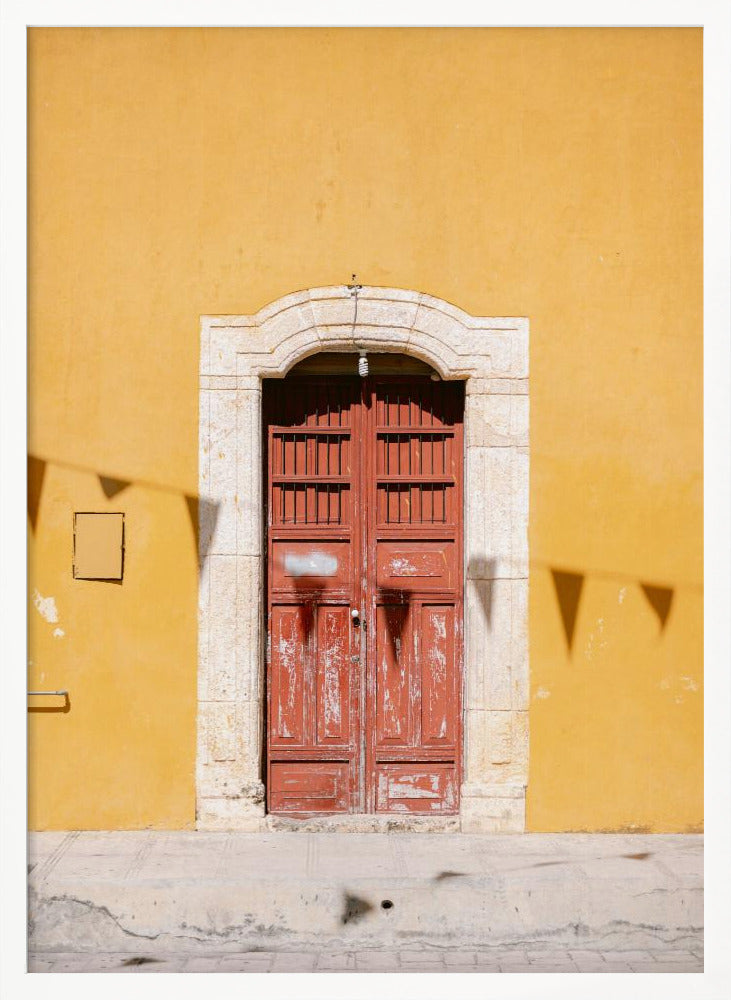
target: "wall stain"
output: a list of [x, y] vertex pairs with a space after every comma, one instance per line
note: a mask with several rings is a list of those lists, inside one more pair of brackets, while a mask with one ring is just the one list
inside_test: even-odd
[[344, 907], [341, 919], [342, 924], [354, 923], [363, 919], [367, 913], [374, 909], [373, 905], [363, 898], [348, 893], [344, 893]]

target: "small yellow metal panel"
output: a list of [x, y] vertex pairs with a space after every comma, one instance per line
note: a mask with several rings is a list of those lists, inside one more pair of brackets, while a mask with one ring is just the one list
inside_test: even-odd
[[75, 513], [74, 518], [74, 551], [73, 574], [75, 579], [121, 580], [123, 575], [124, 515], [120, 513]]

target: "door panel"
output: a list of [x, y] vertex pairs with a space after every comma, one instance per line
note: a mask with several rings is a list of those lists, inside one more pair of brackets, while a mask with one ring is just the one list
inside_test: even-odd
[[267, 433], [268, 559], [267, 789], [269, 810], [302, 816], [338, 812], [449, 813], [457, 811], [461, 773], [462, 625], [462, 445], [463, 386], [418, 375], [378, 375], [365, 378], [311, 375], [264, 383], [264, 416]]
[[361, 604], [360, 557], [361, 535], [356, 506], [360, 480], [360, 464], [352, 446], [359, 432], [361, 387], [357, 380], [315, 377], [264, 384], [264, 415], [268, 445], [267, 475], [268, 487], [268, 677], [267, 688], [268, 804], [271, 811], [298, 815], [362, 810], [362, 746], [360, 718], [361, 687], [358, 632], [352, 624], [351, 609]]
[[366, 792], [369, 808], [377, 812], [449, 813], [457, 811], [461, 766], [461, 629], [457, 623], [462, 621], [462, 427], [463, 398], [462, 385], [415, 378], [386, 377], [375, 379], [370, 387], [370, 443], [374, 446], [364, 481], [369, 515], [366, 537], [367, 563], [376, 570], [368, 576], [368, 594], [377, 624], [376, 662], [370, 664], [368, 691], [374, 694], [367, 717], [367, 774], [374, 776]]
[[377, 581], [379, 588], [403, 591], [443, 590], [452, 588], [454, 583], [453, 576], [457, 562], [454, 552], [454, 543], [450, 540], [445, 541], [415, 540], [409, 543], [381, 540], [377, 550]]
[[351, 561], [351, 545], [349, 540], [329, 541], [312, 538], [305, 541], [289, 538], [274, 541], [272, 545], [272, 587], [277, 590], [301, 593], [314, 591], [350, 593], [352, 572]]
[[319, 606], [318, 611], [317, 646], [315, 652], [315, 661], [317, 677], [316, 706], [317, 745], [348, 745], [350, 733], [350, 706], [351, 638], [352, 626], [349, 606]]
[[435, 763], [431, 764], [379, 764], [377, 770], [377, 812], [447, 814], [455, 811], [458, 804], [458, 781], [455, 765]]
[[376, 745], [381, 746], [407, 746], [412, 743], [413, 715], [411, 708], [412, 671], [411, 634], [408, 604], [379, 605], [376, 610]]
[[420, 610], [420, 622], [419, 637], [422, 648], [421, 663], [421, 733], [423, 746], [439, 746], [453, 749], [455, 744], [455, 691], [456, 671], [454, 665], [454, 608], [450, 605], [423, 605]]
[[288, 762], [272, 762], [270, 766], [269, 799], [271, 811], [287, 813], [347, 812], [349, 805], [349, 790], [348, 767], [346, 763], [292, 761]]
[[303, 745], [305, 741], [304, 698], [304, 652], [306, 632], [305, 625], [306, 609], [300, 606], [284, 607], [280, 606], [273, 609], [271, 621], [271, 662], [270, 685], [271, 708], [270, 715], [270, 737], [273, 744]]

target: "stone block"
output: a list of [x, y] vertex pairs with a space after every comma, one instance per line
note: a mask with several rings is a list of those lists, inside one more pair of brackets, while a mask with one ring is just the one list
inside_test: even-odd
[[485, 378], [474, 377], [468, 380], [466, 387], [466, 395], [527, 395], [529, 390], [529, 379], [507, 377]]
[[263, 647], [262, 630], [264, 626], [262, 602], [263, 582], [263, 562], [260, 557], [238, 556], [236, 562], [235, 635], [233, 645], [236, 651], [236, 693], [238, 698], [249, 701], [258, 699], [263, 686]]
[[[259, 761], [238, 759], [231, 761], [222, 761], [204, 760], [205, 749], [200, 749], [197, 772], [199, 797], [206, 798], [224, 799], [249, 798], [258, 802], [264, 800], [264, 787], [259, 778]], [[204, 734], [200, 734], [199, 745], [203, 742]], [[205, 712], [201, 712], [201, 717], [205, 719]], [[261, 793], [257, 792], [260, 787]]]
[[486, 733], [485, 745], [488, 761], [493, 764], [505, 764], [511, 762], [513, 755], [513, 719], [511, 711], [489, 711], [483, 713]]
[[277, 349], [266, 355], [260, 357], [257, 364], [252, 365], [252, 370], [263, 377], [282, 376], [286, 375], [292, 367], [310, 355], [318, 352], [321, 348], [316, 328], [312, 327], [307, 331], [296, 335], [290, 338]]
[[528, 443], [528, 396], [503, 394], [475, 395], [469, 394], [466, 399], [465, 418], [467, 447], [526, 447]]
[[210, 578], [209, 565], [206, 560], [200, 567], [199, 574], [198, 613], [198, 658], [197, 691], [199, 700], [208, 700], [208, 686], [209, 665], [208, 661], [209, 639], [209, 620]]
[[444, 377], [469, 377], [480, 367], [489, 365], [489, 360], [458, 354], [451, 343], [427, 332], [415, 328], [411, 332], [408, 343], [409, 350], [435, 367]]
[[361, 293], [358, 298], [358, 324], [368, 328], [381, 331], [386, 335], [394, 334], [400, 331], [410, 331], [414, 324], [418, 307], [418, 303], [379, 298], [373, 299], [366, 297]]
[[360, 951], [356, 953], [356, 967], [358, 971], [377, 972], [395, 972], [399, 970], [400, 966], [398, 953], [394, 952], [387, 952], [379, 950], [371, 951]]
[[466, 700], [467, 708], [496, 709], [527, 708], [529, 694], [527, 624], [528, 580], [478, 580], [467, 578], [465, 594], [466, 620], [465, 648]]
[[246, 798], [231, 799], [227, 798], [199, 798], [198, 803], [196, 828], [201, 831], [232, 830], [243, 832], [259, 833], [265, 831], [264, 807], [262, 803], [255, 803]]
[[486, 785], [482, 788], [465, 785], [462, 790], [461, 810], [460, 815], [462, 833], [516, 833], [523, 832], [525, 825], [525, 790], [506, 786], [504, 790]]
[[209, 489], [209, 456], [211, 440], [210, 435], [210, 391], [206, 388], [201, 387], [199, 394], [199, 436], [198, 440], [199, 454], [199, 462], [198, 493], [207, 494]]
[[211, 375], [201, 377], [201, 388], [207, 388], [210, 390], [222, 390], [229, 391], [238, 389], [238, 379], [236, 375]]
[[210, 371], [210, 348], [211, 332], [210, 317], [201, 317], [201, 328], [199, 358], [199, 371], [202, 376], [207, 376]]
[[[360, 309], [359, 311], [359, 321], [356, 327], [355, 338], [356, 345], [363, 343], [368, 344], [368, 351], [381, 352], [396, 352], [405, 351], [409, 340], [410, 332], [408, 328], [390, 328], [386, 330], [376, 326], [369, 326], [360, 320]], [[332, 328], [337, 330], [342, 328]]]
[[323, 334], [328, 327], [348, 327], [352, 329], [355, 306], [354, 297], [349, 294], [346, 289], [342, 289], [340, 297], [322, 298], [311, 298], [310, 303], [311, 313], [318, 330], [319, 337], [323, 340]]
[[209, 553], [235, 554], [236, 549], [237, 409], [237, 393], [228, 391], [209, 391], [209, 438], [207, 491], [209, 500], [215, 505], [215, 523], [209, 545]]
[[490, 375], [494, 377], [501, 376], [515, 378], [527, 378], [529, 373], [527, 320], [514, 319], [515, 326], [510, 330], [502, 330], [490, 329], [486, 338], [489, 345], [488, 351], [491, 361], [491, 368]]
[[523, 785], [527, 783], [528, 752], [528, 712], [468, 710], [465, 714], [466, 737], [465, 778], [468, 783], [488, 783], [496, 785]]
[[261, 326], [276, 317], [278, 314], [296, 307], [308, 307], [310, 298], [310, 292], [306, 290], [300, 290], [289, 294], [268, 304], [263, 307], [252, 317], [244, 317], [248, 320], [255, 321], [257, 325]]
[[316, 322], [310, 302], [306, 300], [298, 304], [292, 305], [273, 314], [262, 322], [259, 327], [260, 334], [267, 351], [276, 352], [282, 348], [292, 339], [305, 335], [315, 342], [317, 338]]
[[466, 537], [467, 577], [471, 579], [512, 578], [528, 577], [528, 455], [513, 447], [472, 447], [466, 449], [466, 496], [470, 498], [466, 511]]
[[355, 971], [355, 954], [351, 952], [345, 953], [320, 953], [317, 958], [316, 972], [334, 972]]
[[446, 303], [439, 302], [429, 297], [422, 297], [413, 325], [415, 339], [422, 334], [449, 345], [457, 352], [459, 343], [473, 332], [468, 324], [470, 317]]
[[204, 691], [208, 701], [234, 701], [238, 690], [236, 662], [237, 608], [237, 585], [238, 569], [236, 556], [212, 555], [208, 561], [210, 593], [216, 595], [216, 601], [211, 601], [201, 616], [208, 637], [207, 668]]
[[236, 376], [236, 351], [237, 331], [230, 328], [212, 327], [209, 332], [208, 370], [204, 374], [213, 375]]
[[204, 702], [200, 707], [201, 720], [203, 731], [205, 735], [204, 762], [228, 762], [236, 760], [237, 756], [236, 737], [236, 705], [232, 702]]
[[236, 760], [241, 761], [243, 773], [250, 779], [257, 777], [259, 772], [261, 757], [261, 741], [262, 727], [261, 714], [262, 704], [258, 698], [246, 701], [238, 701], [235, 706], [234, 723]]
[[235, 551], [240, 555], [260, 556], [263, 549], [263, 531], [264, 503], [262, 477], [261, 436], [261, 393], [257, 391], [240, 391], [236, 393], [235, 413], [236, 453], [236, 467], [235, 471], [236, 487], [234, 495], [235, 507]]
[[287, 973], [310, 972], [314, 970], [317, 959], [317, 954], [313, 952], [280, 952], [273, 955], [272, 973]]

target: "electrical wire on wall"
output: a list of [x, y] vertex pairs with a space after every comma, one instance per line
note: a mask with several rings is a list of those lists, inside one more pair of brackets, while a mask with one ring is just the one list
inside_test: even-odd
[[362, 289], [362, 285], [356, 283], [356, 274], [352, 273], [352, 283], [347, 286], [351, 296], [354, 298], [354, 314], [352, 326], [351, 336], [356, 347], [359, 351], [358, 366], [358, 374], [362, 377], [367, 377], [369, 369], [366, 350], [355, 343], [355, 332], [357, 324], [358, 304], [358, 293]]

